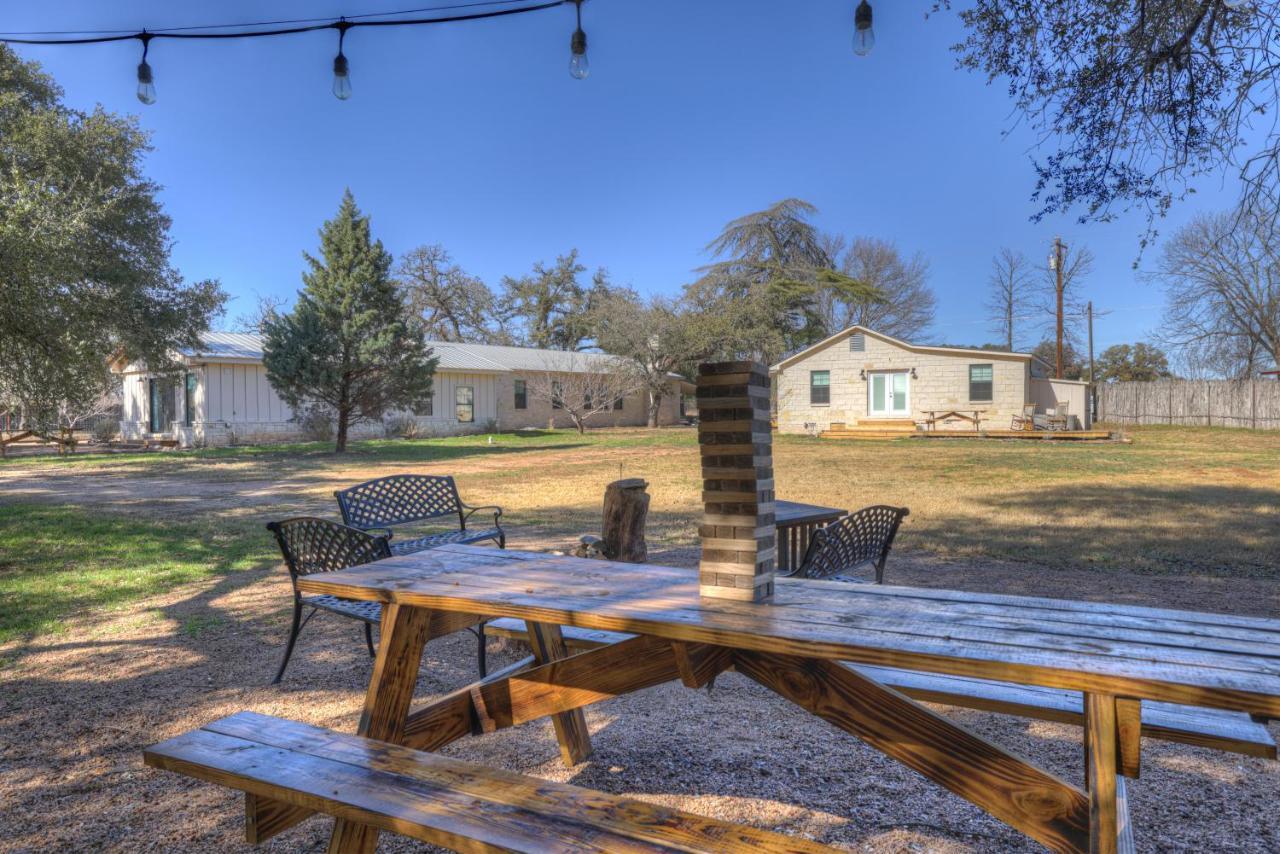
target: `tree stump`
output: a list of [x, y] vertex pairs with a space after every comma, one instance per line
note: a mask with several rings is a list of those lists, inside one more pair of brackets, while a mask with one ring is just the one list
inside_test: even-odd
[[646, 491], [648, 484], [641, 478], [627, 478], [610, 483], [606, 488], [603, 511], [603, 553], [606, 560], [642, 563], [647, 559], [645, 528], [650, 498]]
[[699, 410], [699, 440], [703, 481], [704, 518], [700, 531], [702, 551], [699, 569], [700, 593], [704, 596], [765, 603], [773, 597], [776, 553], [775, 504], [769, 413], [769, 378], [765, 366], [752, 362], [727, 362], [700, 365], [696, 391]]

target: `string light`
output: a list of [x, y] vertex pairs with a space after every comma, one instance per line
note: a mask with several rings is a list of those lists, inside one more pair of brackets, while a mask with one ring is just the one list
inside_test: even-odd
[[137, 86], [136, 95], [139, 101], [147, 105], [155, 104], [156, 98], [156, 92], [152, 70], [147, 60], [149, 45], [152, 36], [144, 31], [139, 37], [143, 47], [142, 58], [137, 68]]
[[349, 68], [348, 61], [344, 54], [343, 49], [345, 35], [350, 26], [344, 19], [340, 19], [338, 28], [339, 34], [338, 52], [333, 61], [333, 74], [332, 91], [335, 97], [344, 101], [351, 97], [352, 91], [349, 75]]
[[581, 80], [587, 78], [589, 74], [589, 65], [586, 52], [587, 48], [587, 40], [586, 35], [581, 25], [581, 8], [582, 0], [575, 0], [577, 26], [571, 37], [571, 57], [569, 67], [570, 75], [575, 79]]
[[859, 56], [867, 56], [875, 45], [875, 37], [873, 27], [873, 13], [871, 5], [865, 0], [861, 0], [855, 11], [855, 28], [853, 40], [853, 52]]

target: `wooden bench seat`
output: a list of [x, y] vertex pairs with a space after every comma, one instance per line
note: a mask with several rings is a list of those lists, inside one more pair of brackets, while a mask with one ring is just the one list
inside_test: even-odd
[[[954, 676], [861, 665], [846, 665], [866, 676], [918, 700], [1044, 720], [1081, 724], [1083, 720], [1083, 701], [1079, 692]], [[1200, 746], [1271, 759], [1277, 759], [1277, 746], [1267, 727], [1243, 713], [1147, 701], [1141, 707], [1142, 735], [1151, 738]], [[592, 648], [629, 639], [631, 635], [609, 631], [562, 627], [563, 638], [569, 647], [579, 649]], [[488, 634], [522, 641], [526, 638], [524, 622], [518, 619], [503, 618], [489, 622], [486, 627]]]
[[721, 852], [827, 852], [831, 849], [806, 840], [693, 815], [627, 798], [548, 781], [256, 713], [242, 712], [148, 748], [144, 753], [146, 764], [247, 792], [248, 839], [256, 843], [312, 812], [328, 814], [460, 851]]

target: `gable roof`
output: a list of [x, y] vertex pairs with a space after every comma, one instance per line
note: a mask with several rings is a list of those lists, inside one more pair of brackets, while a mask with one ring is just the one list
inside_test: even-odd
[[[543, 371], [570, 373], [608, 370], [617, 366], [618, 358], [607, 354], [573, 352], [522, 347], [431, 341], [430, 345], [438, 359], [438, 370], [461, 372], [478, 372]], [[261, 362], [263, 357], [262, 339], [259, 335], [246, 333], [208, 332], [202, 335], [199, 347], [181, 349], [180, 354], [186, 358], [219, 362]]]
[[772, 374], [818, 351], [847, 338], [857, 332], [865, 334], [912, 352], [961, 355], [980, 355], [985, 358], [1004, 358], [1030, 361], [1035, 358], [1032, 354], [971, 348], [944, 347], [912, 344], [892, 337], [860, 325], [854, 325], [838, 332], [778, 362], [769, 369]]

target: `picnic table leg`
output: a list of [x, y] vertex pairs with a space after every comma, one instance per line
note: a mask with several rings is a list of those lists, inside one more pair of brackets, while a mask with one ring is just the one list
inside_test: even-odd
[[[392, 603], [383, 606], [380, 643], [358, 730], [358, 735], [394, 743], [401, 743], [424, 649], [430, 633], [431, 611]], [[339, 818], [335, 823], [328, 850], [330, 854], [373, 853], [377, 848], [378, 829]]]
[[[561, 749], [562, 758], [566, 766], [571, 768], [591, 755], [592, 747], [583, 711], [579, 708], [571, 711], [558, 713], [552, 717], [554, 729]], [[535, 658], [539, 664], [546, 664], [569, 656], [560, 627], [554, 624], [526, 621], [528, 640]]]
[[1118, 726], [1115, 696], [1085, 692], [1084, 697], [1085, 725], [1085, 780], [1090, 806], [1089, 831], [1089, 854], [1116, 854], [1119, 828], [1117, 798], [1117, 752]]

